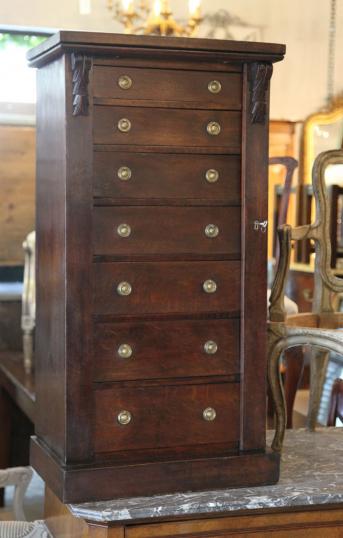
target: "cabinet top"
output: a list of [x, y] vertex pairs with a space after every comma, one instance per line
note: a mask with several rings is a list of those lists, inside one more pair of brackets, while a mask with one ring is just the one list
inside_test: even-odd
[[229, 56], [231, 60], [236, 59], [242, 61], [264, 61], [273, 62], [282, 60], [286, 49], [285, 45], [255, 42], [181, 37], [167, 37], [105, 33], [70, 31], [59, 31], [42, 43], [28, 52], [27, 58], [31, 66], [38, 67], [52, 60], [65, 52], [86, 52], [91, 55], [96, 54], [113, 54], [119, 49], [129, 52], [130, 50], [163, 51], [170, 53], [180, 51], [197, 53], [202, 56], [207, 53]]

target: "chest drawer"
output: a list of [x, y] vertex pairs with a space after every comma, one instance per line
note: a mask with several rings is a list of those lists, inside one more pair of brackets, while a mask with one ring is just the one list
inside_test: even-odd
[[94, 212], [94, 221], [93, 249], [95, 255], [136, 256], [163, 255], [173, 254], [184, 255], [222, 255], [238, 259], [240, 254], [240, 208], [234, 207], [195, 207], [191, 208], [177, 207], [95, 207]]
[[202, 107], [206, 106], [210, 108], [214, 107], [230, 109], [240, 109], [242, 99], [242, 77], [240, 73], [193, 71], [123, 67], [117, 67], [95, 66], [93, 78], [94, 97], [105, 98], [139, 100], [178, 101], [193, 104], [199, 103]]
[[95, 197], [111, 197], [120, 200], [156, 200], [160, 199], [173, 200], [204, 200], [208, 203], [218, 202], [222, 204], [235, 205], [240, 204], [241, 195], [240, 190], [240, 156], [214, 155], [159, 154], [128, 152], [120, 152], [94, 151], [94, 176], [93, 191]]
[[93, 379], [97, 381], [111, 381], [179, 377], [232, 375], [239, 372], [239, 319], [208, 319], [204, 320], [191, 320], [135, 322], [95, 323], [95, 337]]
[[217, 443], [232, 443], [238, 441], [239, 433], [239, 383], [223, 383], [221, 384], [147, 387], [141, 388], [103, 388], [95, 391], [95, 449], [96, 453], [130, 449], [142, 449]]
[[[240, 153], [241, 141], [241, 114], [237, 112], [151, 108], [94, 106], [94, 144], [103, 144], [161, 146], [214, 147], [224, 147], [233, 152]], [[212, 127], [217, 134], [208, 134]]]
[[236, 261], [218, 262], [199, 262], [195, 261], [190, 263], [184, 262], [127, 262], [106, 263], [93, 263], [94, 294], [93, 309], [95, 314], [110, 314], [120, 316], [131, 316], [144, 314], [209, 313], [238, 313], [240, 309], [240, 262]]

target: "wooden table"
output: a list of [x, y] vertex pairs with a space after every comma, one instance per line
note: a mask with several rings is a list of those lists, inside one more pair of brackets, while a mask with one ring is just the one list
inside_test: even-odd
[[48, 489], [46, 493], [45, 513], [47, 523], [55, 538], [221, 538], [249, 536], [256, 538], [268, 537], [277, 538], [336, 538], [343, 536], [343, 428], [328, 428], [312, 433], [301, 430], [287, 430], [282, 461], [280, 482], [274, 486], [168, 495], [73, 505], [64, 506]]
[[[27, 465], [29, 462], [29, 440], [34, 431], [33, 425], [35, 421], [35, 397], [34, 376], [31, 374], [26, 374], [23, 367], [23, 359], [22, 352], [4, 351], [0, 353], [0, 468], [5, 468], [18, 465]], [[3, 501], [3, 491], [0, 490], [0, 506]]]

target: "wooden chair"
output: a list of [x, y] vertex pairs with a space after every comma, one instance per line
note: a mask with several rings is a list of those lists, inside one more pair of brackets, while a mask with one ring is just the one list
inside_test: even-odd
[[32, 478], [33, 472], [30, 467], [14, 467], [12, 468], [0, 470], [0, 488], [4, 488], [10, 486], [14, 486], [15, 488], [14, 498], [13, 505], [13, 509], [14, 515], [16, 520], [26, 520], [23, 509], [23, 502], [26, 491]]
[[3, 522], [0, 522], [0, 537], [3, 538], [53, 538], [50, 533], [48, 529], [42, 521], [29, 522], [13, 521], [7, 521]]
[[[343, 331], [336, 331], [343, 326], [343, 312], [334, 312], [332, 301], [332, 293], [343, 293], [343, 280], [335, 276], [331, 267], [330, 222], [330, 211], [325, 182], [325, 170], [330, 164], [343, 164], [343, 150], [335, 150], [321, 153], [314, 162], [312, 181], [316, 204], [316, 218], [314, 223], [293, 228], [288, 225], [281, 226], [278, 231], [280, 244], [280, 258], [270, 298], [270, 313], [268, 327], [268, 380], [275, 408], [276, 420], [276, 429], [272, 447], [276, 451], [281, 451], [286, 425], [286, 411], [284, 391], [280, 375], [279, 363], [281, 355], [286, 349], [307, 344], [319, 348], [312, 356], [311, 363], [310, 412], [308, 418], [308, 428], [314, 429], [316, 422], [329, 351], [343, 354]], [[292, 241], [302, 240], [311, 238], [315, 243], [314, 296], [312, 306], [312, 312], [287, 316], [284, 305], [285, 285], [289, 268]]]
[[[285, 177], [283, 187], [281, 191], [281, 196], [276, 196], [274, 209], [273, 230], [273, 254], [275, 257], [277, 267], [279, 256], [279, 244], [277, 240], [277, 233], [278, 227], [286, 223], [289, 203], [292, 187], [294, 172], [298, 166], [298, 162], [295, 158], [288, 156], [276, 156], [269, 159], [269, 166], [282, 166], [285, 171]], [[284, 355], [286, 366], [284, 373], [285, 387], [285, 395], [287, 410], [287, 428], [292, 428], [292, 424], [293, 408], [297, 389], [301, 380], [304, 364], [302, 347], [286, 350]], [[297, 306], [294, 310], [295, 303], [291, 304], [288, 300], [285, 306], [287, 315], [297, 313]], [[268, 404], [268, 414], [272, 415], [272, 406]]]
[[23, 248], [25, 252], [24, 277], [22, 301], [22, 307], [21, 326], [23, 334], [23, 344], [24, 368], [27, 374], [31, 373], [33, 369], [34, 336], [36, 312], [35, 287], [35, 231], [33, 231], [28, 234], [23, 243]]
[[275, 251], [275, 257], [278, 262], [279, 250], [276, 234], [278, 227], [286, 223], [289, 203], [294, 173], [298, 166], [298, 162], [295, 158], [288, 156], [277, 156], [269, 158], [269, 165], [272, 166], [276, 165], [279, 166], [283, 166], [285, 170], [285, 179], [280, 199], [275, 201], [276, 208], [275, 206], [274, 213], [275, 217], [273, 224], [273, 254]]
[[328, 418], [327, 422], [327, 426], [335, 426], [337, 417], [343, 423], [343, 379], [338, 378], [334, 382], [332, 389], [330, 403]]

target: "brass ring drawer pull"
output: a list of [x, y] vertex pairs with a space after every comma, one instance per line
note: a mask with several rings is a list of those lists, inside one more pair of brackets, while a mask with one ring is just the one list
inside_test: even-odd
[[121, 89], [126, 90], [130, 89], [132, 85], [132, 80], [130, 76], [126, 75], [123, 75], [118, 78], [118, 84]]
[[213, 280], [209, 279], [203, 283], [203, 289], [206, 293], [211, 294], [215, 292], [217, 288], [217, 284]]
[[218, 346], [216, 342], [212, 340], [208, 340], [204, 345], [204, 351], [209, 355], [213, 355], [217, 352], [218, 348]]
[[219, 123], [214, 121], [210, 121], [207, 126], [207, 130], [208, 134], [212, 136], [216, 136], [220, 134], [221, 130], [221, 127]]
[[130, 295], [132, 291], [132, 287], [130, 283], [125, 281], [123, 281], [119, 283], [117, 287], [117, 293], [122, 296], [126, 296]]
[[121, 410], [123, 411], [120, 411], [117, 417], [117, 419], [118, 423], [122, 425], [126, 425], [130, 423], [132, 419], [132, 415], [129, 411], [125, 410]]
[[220, 93], [222, 86], [219, 80], [213, 80], [208, 83], [208, 89], [211, 93], [216, 94]]
[[209, 238], [214, 238], [218, 236], [219, 232], [219, 228], [217, 225], [213, 224], [208, 224], [205, 228], [205, 235]]
[[132, 172], [130, 168], [126, 166], [123, 166], [119, 168], [117, 174], [119, 179], [123, 181], [128, 181], [132, 176]]
[[131, 358], [131, 357], [133, 353], [132, 347], [128, 344], [121, 344], [118, 348], [118, 355], [122, 358], [126, 359]]
[[120, 237], [125, 238], [129, 237], [131, 233], [131, 226], [125, 223], [121, 223], [117, 228], [117, 232]]
[[209, 407], [203, 410], [203, 417], [205, 421], [209, 421], [210, 422], [215, 420], [216, 416], [216, 412], [214, 408]]
[[206, 171], [206, 176], [205, 174], [206, 180], [210, 183], [214, 183], [218, 181], [219, 177], [219, 173], [217, 170], [213, 169], [210, 169]]
[[121, 132], [125, 133], [130, 131], [131, 129], [131, 124], [130, 120], [126, 118], [123, 118], [118, 121], [118, 128]]

